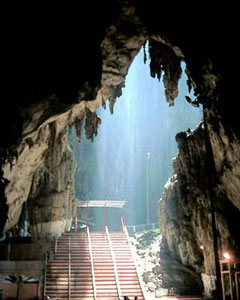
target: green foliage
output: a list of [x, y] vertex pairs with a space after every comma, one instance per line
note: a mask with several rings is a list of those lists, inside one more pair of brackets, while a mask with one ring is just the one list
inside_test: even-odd
[[17, 284], [21, 285], [27, 283], [31, 283], [35, 281], [32, 277], [28, 277], [24, 275], [17, 275], [13, 273], [8, 275], [10, 276], [7, 278], [5, 278], [5, 280], [15, 284]]
[[144, 231], [140, 233], [136, 233], [134, 236], [137, 242], [136, 244], [136, 248], [139, 250], [141, 249], [145, 249], [149, 247], [152, 243], [160, 234], [160, 229], [154, 229], [152, 230]]
[[10, 277], [6, 278], [5, 279], [5, 280], [17, 285], [17, 292], [16, 299], [18, 300], [19, 298], [20, 287], [24, 284], [33, 282], [33, 278], [24, 276], [25, 275], [17, 275], [13, 273], [8, 275]]

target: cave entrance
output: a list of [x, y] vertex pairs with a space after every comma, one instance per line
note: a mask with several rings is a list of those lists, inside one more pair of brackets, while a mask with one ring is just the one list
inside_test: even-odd
[[[82, 141], [78, 144], [74, 129], [70, 134], [70, 139], [77, 163], [77, 169], [75, 179], [75, 190], [76, 198], [80, 200], [93, 199], [122, 199], [126, 200], [125, 213], [125, 221], [131, 232], [147, 228], [141, 225], [149, 225], [148, 229], [158, 226], [158, 203], [166, 183], [171, 174], [171, 161], [178, 151], [175, 139], [176, 134], [182, 131], [195, 129], [202, 118], [202, 110], [191, 106], [185, 99], [185, 96], [194, 97], [188, 93], [187, 78], [184, 72], [185, 66], [182, 62], [182, 76], [178, 84], [179, 94], [175, 101], [175, 105], [170, 108], [165, 99], [163, 82], [149, 76], [149, 57], [144, 65], [144, 49], [142, 48], [130, 66], [126, 79], [125, 86], [122, 90], [122, 95], [114, 105], [114, 114], [100, 107], [96, 113], [102, 118], [102, 123], [99, 128], [98, 135], [92, 144], [82, 133]], [[98, 220], [98, 229], [102, 228], [102, 212], [95, 210], [93, 218]], [[109, 224], [115, 224], [115, 213], [108, 215]]]

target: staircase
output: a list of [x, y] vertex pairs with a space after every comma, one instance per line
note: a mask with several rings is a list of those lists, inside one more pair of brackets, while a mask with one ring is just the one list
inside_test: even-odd
[[129, 246], [127, 238], [124, 232], [109, 232], [106, 226], [106, 232], [89, 232], [88, 227], [85, 233], [67, 232], [54, 243], [52, 243], [52, 251], [54, 254], [47, 264], [45, 291], [45, 295], [49, 296], [52, 300], [71, 300], [114, 300], [119, 299], [123, 300], [126, 295], [132, 300], [136, 295], [139, 300], [144, 300], [134, 263]]
[[[92, 275], [88, 241], [86, 233], [66, 233], [58, 239], [57, 243], [56, 252], [53, 259], [48, 260], [46, 279], [46, 288], [45, 295], [49, 295], [51, 299], [90, 299], [94, 299], [92, 280]], [[55, 250], [55, 245], [53, 245], [53, 249]]]
[[127, 296], [131, 299], [134, 299], [134, 295], [138, 297], [138, 300], [142, 300], [144, 299], [143, 295], [139, 281], [133, 258], [132, 257], [129, 245], [124, 232], [111, 232], [110, 235], [111, 242], [113, 247], [113, 251], [115, 255], [117, 271], [119, 278], [120, 287], [122, 296]]
[[96, 291], [97, 299], [105, 298], [109, 297], [111, 299], [118, 299], [118, 293], [114, 271], [114, 266], [108, 241], [106, 234], [102, 232], [91, 232], [90, 237], [91, 235], [93, 260], [95, 276]]

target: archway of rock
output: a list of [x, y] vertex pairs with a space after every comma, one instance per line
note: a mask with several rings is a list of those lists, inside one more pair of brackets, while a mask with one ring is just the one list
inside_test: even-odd
[[[163, 84], [156, 78], [151, 78], [149, 72], [149, 59], [144, 63], [144, 52], [142, 48], [130, 66], [121, 97], [115, 102], [113, 115], [103, 109], [96, 111], [102, 121], [93, 143], [85, 138], [82, 132], [81, 144], [78, 143], [74, 130], [70, 132], [69, 141], [72, 146], [77, 162], [77, 170], [75, 178], [75, 192], [78, 199], [89, 201], [89, 199], [123, 199], [127, 202], [124, 209], [125, 221], [130, 233], [134, 230], [142, 230], [154, 226], [158, 227], [158, 202], [163, 192], [163, 188], [171, 174], [171, 159], [177, 155], [177, 144], [174, 136], [181, 131], [188, 130], [188, 138], [194, 134], [190, 128], [195, 129], [198, 125], [202, 128], [199, 124], [202, 118], [202, 112], [200, 108], [193, 107], [186, 101], [185, 96], [192, 97], [188, 92], [187, 81], [183, 66], [183, 73], [178, 86], [179, 94], [175, 101], [175, 105], [170, 108], [165, 98]], [[93, 208], [88, 211], [88, 216], [90, 223], [90, 229], [94, 231], [104, 231], [103, 224], [104, 209]], [[110, 230], [121, 230], [120, 217], [116, 210], [107, 208], [107, 223]], [[178, 289], [184, 289], [192, 292], [201, 291], [200, 285], [194, 281], [190, 283], [184, 278], [177, 283]], [[78, 230], [86, 224], [84, 209], [79, 209]], [[154, 277], [149, 274], [146, 284], [160, 282], [160, 273]], [[73, 220], [72, 227], [74, 232], [76, 228], [75, 220]], [[151, 269], [145, 270], [145, 274], [150, 273], [155, 266]], [[173, 178], [177, 176], [175, 172], [172, 178], [172, 182], [178, 180]], [[201, 251], [199, 251], [199, 261], [201, 258]], [[164, 216], [164, 211], [159, 213]], [[174, 286], [176, 290], [176, 282]]]
[[[77, 164], [77, 169], [75, 177], [75, 194], [78, 199], [124, 199], [127, 203], [125, 207], [125, 219], [128, 225], [158, 223], [158, 201], [162, 194], [163, 188], [171, 174], [171, 159], [177, 155], [177, 144], [174, 137], [179, 132], [188, 130], [189, 135], [199, 124], [202, 118], [201, 108], [196, 108], [188, 104], [184, 96], [190, 96], [188, 91], [185, 72], [183, 63], [183, 73], [178, 86], [179, 93], [174, 106], [170, 107], [165, 99], [163, 83], [157, 79], [149, 76], [149, 68], [150, 58], [144, 63], [144, 52], [143, 47], [129, 68], [122, 94], [114, 106], [113, 116], [108, 110], [98, 109], [97, 113], [102, 121], [93, 143], [86, 139], [83, 131], [80, 145], [77, 141], [76, 134], [72, 128], [68, 143], [72, 144]], [[115, 219], [113, 210], [112, 220], [113, 224]]]

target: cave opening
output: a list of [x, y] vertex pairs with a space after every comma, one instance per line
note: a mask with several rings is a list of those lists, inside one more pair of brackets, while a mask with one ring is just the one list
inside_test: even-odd
[[[158, 203], [163, 191], [164, 186], [171, 175], [171, 161], [178, 151], [175, 137], [179, 132], [188, 130], [190, 134], [197, 126], [202, 119], [202, 109], [194, 107], [186, 101], [185, 96], [193, 97], [193, 93], [188, 94], [187, 79], [185, 72], [185, 64], [182, 62], [182, 75], [178, 85], [179, 92], [174, 105], [170, 107], [166, 100], [163, 82], [149, 75], [149, 65], [150, 61], [149, 52], [145, 53], [146, 48], [142, 47], [130, 66], [122, 93], [114, 105], [114, 113], [104, 107], [98, 108], [97, 113], [102, 121], [97, 135], [92, 143], [82, 132], [80, 144], [77, 140], [76, 131], [71, 127], [69, 134], [69, 141], [73, 150], [77, 164], [75, 179], [75, 190], [76, 198], [80, 200], [101, 200], [112, 199], [125, 201], [124, 214], [126, 224], [130, 231], [137, 228], [147, 228], [158, 227]], [[102, 230], [103, 208], [90, 211], [90, 228]], [[107, 217], [109, 228], [120, 230], [120, 223], [116, 225], [116, 216], [120, 221], [119, 212], [115, 209], [108, 209]], [[80, 216], [79, 222], [86, 223], [83, 210], [78, 209]], [[74, 228], [74, 219], [71, 226]]]
[[[6, 60], [10, 83], [7, 87], [7, 96], [3, 108], [1, 148], [1, 188], [0, 231], [4, 233], [1, 237], [1, 256], [5, 255], [5, 271], [9, 272], [8, 260], [24, 259], [29, 260], [40, 259], [41, 255], [50, 249], [50, 242], [56, 241], [69, 230], [74, 212], [75, 197], [73, 184], [74, 164], [65, 133], [69, 125], [82, 122], [82, 116], [87, 115], [87, 124], [85, 128], [89, 136], [96, 131], [95, 110], [101, 101], [108, 99], [113, 103], [121, 90], [128, 67], [140, 46], [148, 38], [154, 46], [152, 58], [156, 60], [150, 67], [152, 73], [158, 75], [164, 63], [165, 71], [170, 69], [166, 84], [170, 91], [175, 86], [179, 76], [178, 62], [184, 57], [187, 66], [189, 83], [193, 85], [196, 98], [205, 108], [209, 140], [213, 147], [216, 172], [214, 176], [214, 189], [209, 191], [208, 170], [205, 165], [206, 157], [203, 128], [193, 131], [188, 131], [177, 136], [180, 153], [174, 162], [175, 172], [164, 189], [159, 211], [163, 232], [160, 270], [155, 260], [156, 273], [163, 275], [163, 286], [198, 286], [207, 298], [219, 299], [214, 293], [221, 290], [220, 286], [215, 287], [215, 269], [210, 207], [210, 193], [214, 194], [216, 209], [216, 232], [220, 259], [226, 258], [229, 268], [222, 270], [229, 273], [222, 277], [225, 286], [225, 299], [239, 297], [239, 253], [239, 186], [239, 119], [232, 81], [232, 73], [237, 57], [234, 52], [234, 39], [232, 19], [227, 22], [222, 22], [228, 13], [225, 5], [223, 16], [214, 10], [207, 12], [205, 5], [198, 19], [195, 7], [193, 13], [186, 16], [186, 11], [177, 11], [176, 17], [165, 13], [166, 19], [153, 3], [147, 5], [132, 1], [118, 1], [118, 8], [105, 16], [105, 7], [99, 13], [91, 33], [87, 32], [90, 28], [84, 23], [80, 27], [78, 15], [76, 31], [69, 47], [69, 32], [60, 30], [55, 47], [52, 42], [53, 35], [48, 26], [46, 32], [35, 38], [38, 42], [33, 46], [32, 34], [21, 29], [21, 19], [18, 25], [23, 48], [16, 46], [16, 35], [7, 34], [13, 42], [10, 46], [11, 59]], [[160, 193], [154, 199], [152, 190], [160, 186], [159, 182], [153, 186], [152, 167], [158, 158], [152, 149], [144, 149], [142, 158], [138, 158], [137, 174], [142, 175], [140, 190], [142, 194], [133, 196], [142, 206], [135, 215], [135, 202], [128, 201], [128, 206], [126, 219], [132, 225], [157, 219], [155, 205]], [[33, 244], [23, 245], [10, 243], [11, 233], [22, 234], [20, 229], [28, 227], [25, 221], [29, 215]], [[86, 195], [80, 198], [97, 197], [106, 199], [109, 195]], [[104, 177], [116, 182], [108, 168]], [[106, 157], [95, 152], [93, 161], [101, 158], [106, 161]], [[41, 268], [44, 263], [38, 263], [38, 278], [42, 278]], [[223, 41], [222, 34], [226, 30], [229, 39]], [[148, 197], [150, 201], [150, 212], [146, 210]], [[118, 184], [119, 192], [123, 190], [124, 184]], [[76, 47], [76, 40], [81, 40], [80, 46]], [[120, 165], [117, 170], [127, 171]], [[49, 31], [49, 43], [45, 39]], [[159, 111], [159, 123], [163, 120]], [[235, 292], [231, 292], [231, 280]], [[27, 268], [22, 264], [22, 273]], [[190, 26], [195, 34], [190, 34]], [[71, 292], [68, 288], [68, 299]]]

